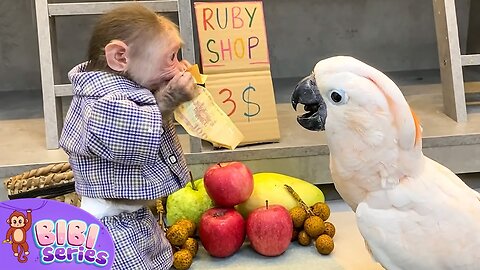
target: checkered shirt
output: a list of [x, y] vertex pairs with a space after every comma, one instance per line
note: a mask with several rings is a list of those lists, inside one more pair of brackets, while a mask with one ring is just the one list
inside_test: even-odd
[[114, 216], [105, 217], [100, 220], [106, 227], [113, 239], [115, 249], [114, 260], [111, 270], [163, 270], [170, 269], [173, 263], [172, 247], [166, 238], [165, 234], [148, 208], [143, 208], [131, 213], [124, 213]]
[[188, 177], [187, 165], [172, 120], [164, 121], [154, 98], [150, 91], [123, 76], [101, 71], [85, 72], [86, 63], [82, 63], [71, 70], [68, 75], [73, 87], [74, 96], [66, 117], [60, 140], [60, 145], [68, 155], [75, 179], [77, 194], [93, 198], [112, 198], [150, 200], [168, 195], [186, 184]]

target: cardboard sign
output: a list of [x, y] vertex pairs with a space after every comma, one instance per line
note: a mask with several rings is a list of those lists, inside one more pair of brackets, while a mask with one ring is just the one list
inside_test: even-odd
[[262, 1], [253, 1], [251, 2], [195, 2], [195, 8], [203, 73], [208, 75], [206, 86], [219, 106], [232, 120], [244, 135], [241, 145], [265, 142], [277, 142], [280, 137], [270, 66]]

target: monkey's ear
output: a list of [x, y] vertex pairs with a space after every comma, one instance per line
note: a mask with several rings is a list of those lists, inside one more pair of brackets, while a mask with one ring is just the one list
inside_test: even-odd
[[119, 40], [112, 40], [110, 43], [105, 46], [105, 54], [107, 63], [110, 68], [115, 71], [119, 72], [123, 72], [127, 70], [127, 56], [128, 46], [123, 42]]
[[7, 222], [9, 225], [10, 223], [10, 219], [8, 217]]

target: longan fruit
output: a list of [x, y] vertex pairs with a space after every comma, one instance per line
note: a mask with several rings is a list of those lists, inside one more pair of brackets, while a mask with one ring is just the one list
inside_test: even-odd
[[303, 230], [298, 233], [298, 243], [303, 246], [307, 246], [310, 245], [311, 241], [311, 239], [309, 235], [304, 231]]
[[316, 239], [315, 244], [316, 248], [319, 253], [323, 255], [327, 255], [331, 253], [332, 252], [334, 248], [334, 244], [333, 239], [329, 236], [325, 234], [323, 234]]
[[317, 216], [321, 217], [323, 221], [325, 221], [329, 218], [330, 214], [330, 210], [329, 206], [325, 203], [321, 202], [316, 202], [311, 208], [314, 214]]
[[195, 235], [196, 228], [196, 224], [192, 221], [187, 219], [180, 219], [176, 221], [175, 224], [177, 224], [186, 228], [188, 232], [188, 236], [191, 237]]
[[292, 236], [291, 241], [294, 241], [298, 239], [299, 230], [298, 232], [298, 230], [294, 228], [292, 232]]
[[332, 238], [334, 237], [336, 230], [333, 224], [329, 222], [324, 222], [325, 226], [325, 229], [323, 233], [328, 235]]
[[173, 267], [178, 270], [184, 270], [189, 269], [193, 261], [193, 257], [190, 251], [183, 249], [181, 249], [173, 254]]
[[298, 206], [291, 208], [289, 212], [292, 219], [293, 224], [295, 228], [301, 228], [303, 225], [307, 217], [307, 213], [302, 207]]
[[309, 216], [305, 221], [304, 225], [304, 229], [307, 234], [314, 239], [315, 239], [323, 233], [325, 229], [324, 221], [318, 216]]
[[197, 253], [198, 249], [198, 243], [196, 239], [192, 238], [188, 238], [184, 244], [182, 245], [181, 249], [185, 249], [191, 252], [193, 258], [194, 257], [195, 257]]
[[166, 237], [171, 244], [177, 246], [182, 246], [188, 238], [188, 232], [187, 228], [184, 227], [177, 224], [175, 224], [168, 228], [166, 233]]

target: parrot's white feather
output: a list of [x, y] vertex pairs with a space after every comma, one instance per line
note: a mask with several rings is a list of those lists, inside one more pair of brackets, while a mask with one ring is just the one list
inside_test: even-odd
[[[386, 269], [478, 269], [480, 260], [480, 205], [477, 193], [468, 187], [453, 173], [444, 174], [448, 170], [434, 161], [425, 157], [426, 161], [425, 170], [419, 175], [414, 178], [405, 178], [401, 180], [398, 186], [392, 189], [373, 192], [362, 202], [358, 205], [356, 213], [358, 226], [362, 235], [366, 240], [376, 260], [380, 262]], [[379, 199], [384, 203], [383, 207], [371, 207], [378, 204]], [[402, 204], [397, 207], [398, 198], [402, 198]]]
[[[327, 115], [325, 127], [330, 154], [330, 168], [336, 188], [344, 200], [356, 213], [359, 229], [374, 257], [387, 269], [480, 269], [480, 195], [469, 187], [450, 170], [423, 155], [421, 144], [421, 128], [401, 92], [392, 80], [376, 69], [353, 58], [340, 56], [320, 61], [315, 67], [314, 72], [316, 84], [327, 106]], [[345, 103], [336, 104], [328, 97], [333, 89], [340, 89], [345, 92]]]

